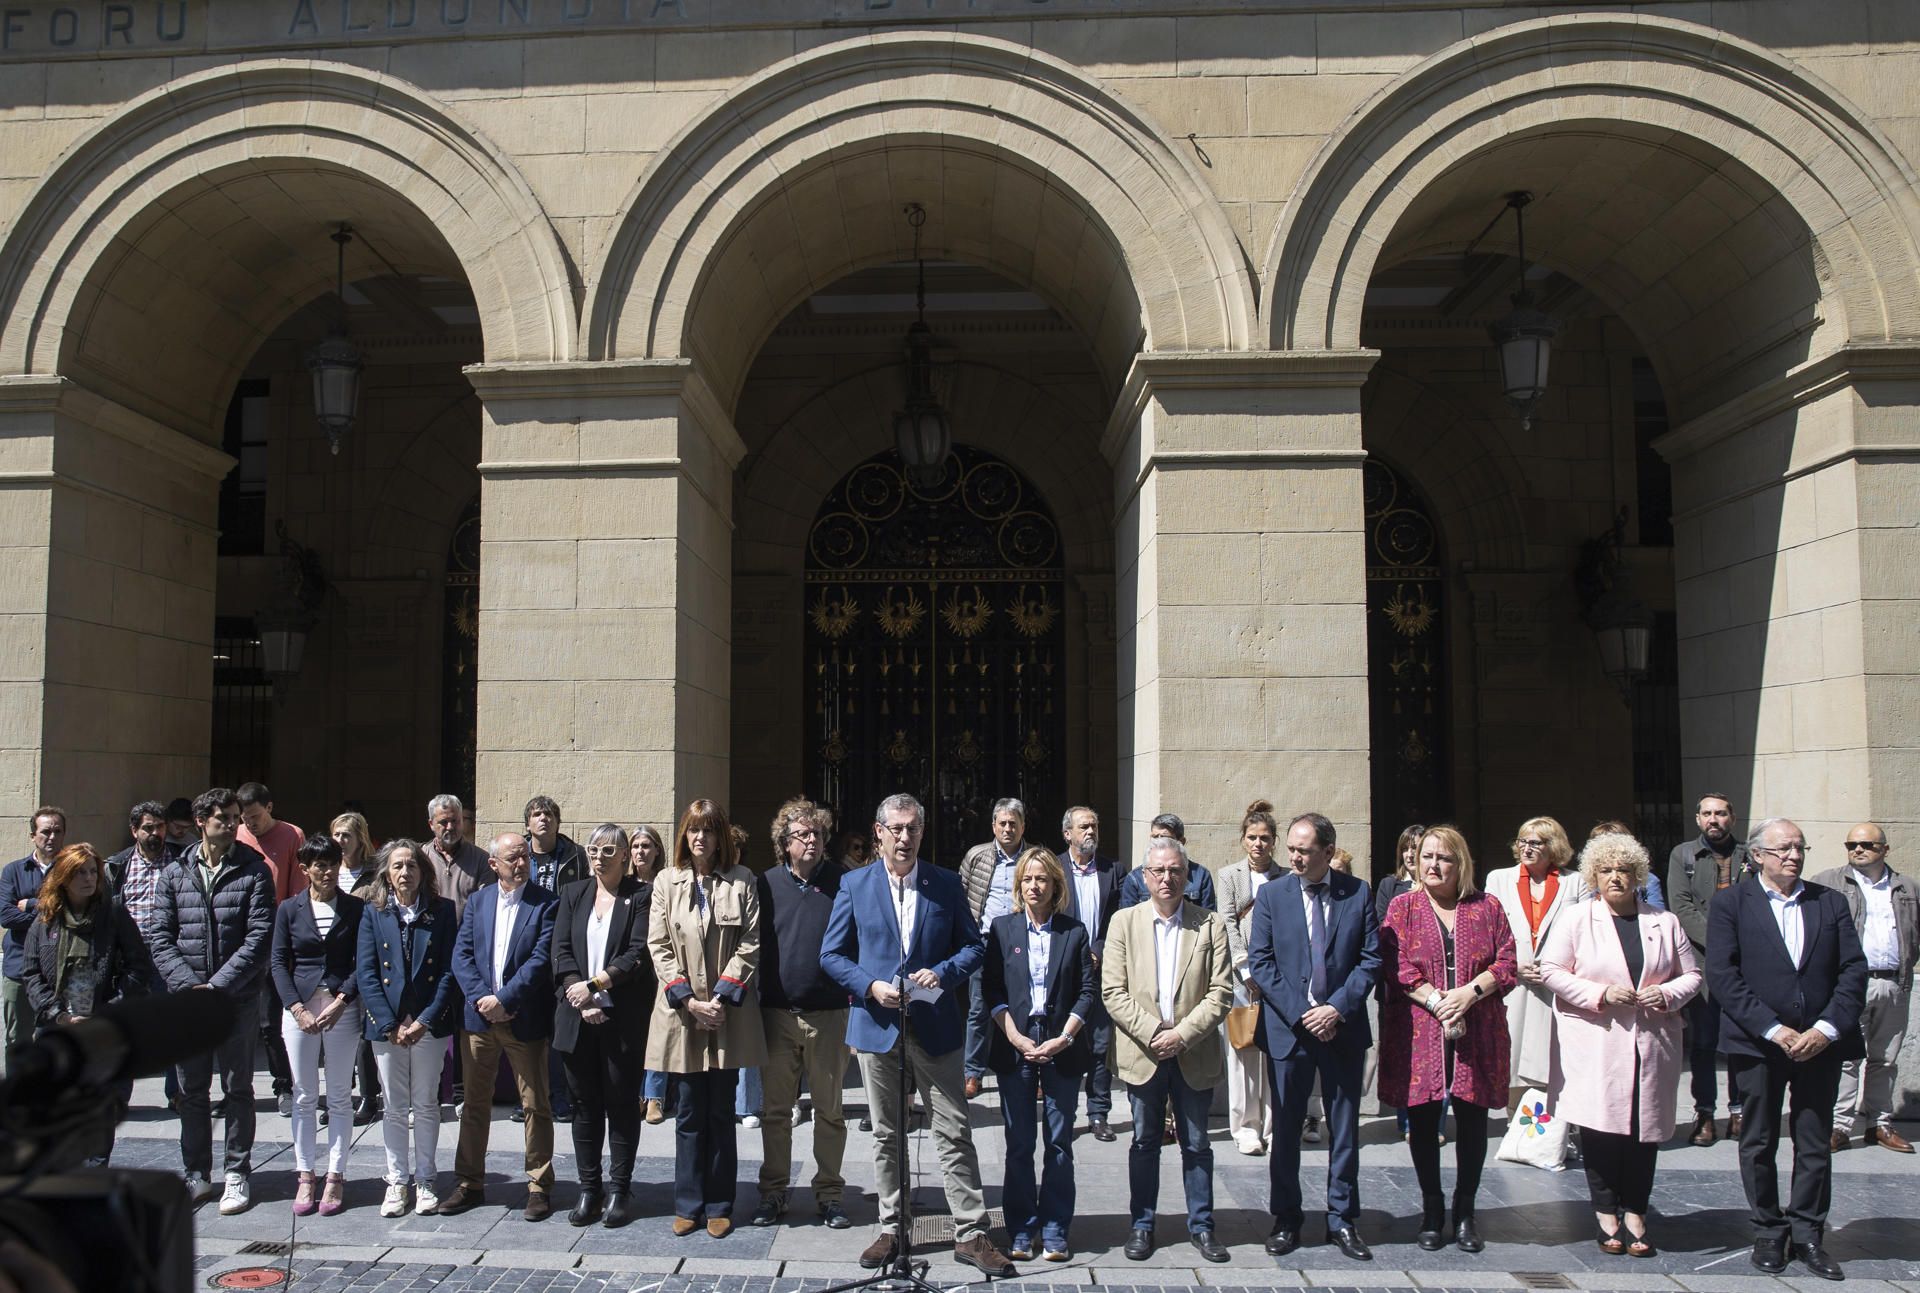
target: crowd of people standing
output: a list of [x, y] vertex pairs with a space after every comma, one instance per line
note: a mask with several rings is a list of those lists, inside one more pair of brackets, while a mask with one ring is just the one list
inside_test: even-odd
[[[1647, 850], [1620, 822], [1599, 822], [1577, 853], [1560, 822], [1535, 816], [1513, 835], [1510, 865], [1482, 873], [1459, 829], [1409, 826], [1389, 870], [1372, 888], [1349, 872], [1331, 820], [1255, 801], [1240, 821], [1240, 855], [1215, 873], [1190, 858], [1180, 817], [1157, 816], [1138, 867], [1101, 855], [1097, 813], [1069, 809], [1060, 852], [1029, 840], [1026, 806], [1011, 798], [993, 805], [993, 836], [949, 870], [921, 858], [925, 808], [900, 794], [831, 845], [833, 814], [804, 798], [787, 801], [771, 821], [769, 865], [748, 866], [745, 835], [711, 799], [689, 804], [668, 844], [650, 828], [599, 824], [577, 845], [549, 796], [528, 801], [523, 826], [477, 846], [463, 804], [444, 794], [428, 804], [427, 837], [374, 843], [364, 817], [350, 811], [311, 838], [276, 816], [262, 784], [130, 809], [131, 845], [110, 857], [66, 839], [66, 814], [49, 806], [32, 815], [32, 851], [0, 872], [6, 947], [0, 998], [8, 1050], [140, 992], [221, 991], [236, 1005], [229, 1038], [169, 1076], [187, 1188], [230, 1214], [251, 1207], [255, 1059], [262, 1050], [292, 1132], [296, 1215], [341, 1212], [353, 1128], [379, 1121], [385, 1152], [384, 1216], [460, 1213], [485, 1202], [492, 1095], [503, 1060], [513, 1071], [530, 1223], [553, 1212], [555, 1122], [571, 1125], [577, 1179], [571, 1224], [628, 1225], [641, 1123], [675, 1119], [674, 1235], [732, 1231], [743, 1072], [762, 1085], [758, 1226], [782, 1224], [793, 1184], [793, 1120], [804, 1085], [815, 1115], [811, 1196], [821, 1224], [846, 1229], [842, 1090], [850, 1055], [859, 1057], [873, 1136], [880, 1231], [860, 1258], [871, 1269], [893, 1264], [908, 1194], [893, 1153], [911, 1126], [894, 1075], [902, 1063], [925, 1106], [962, 1262], [1001, 1277], [1018, 1261], [1072, 1256], [1075, 1121], [1084, 1094], [1089, 1135], [1108, 1142], [1116, 1076], [1131, 1113], [1125, 1258], [1144, 1261], [1156, 1247], [1161, 1147], [1178, 1144], [1187, 1238], [1205, 1261], [1229, 1260], [1214, 1232], [1210, 1106], [1224, 1083], [1234, 1149], [1269, 1158], [1269, 1254], [1303, 1243], [1302, 1144], [1326, 1138], [1325, 1236], [1352, 1260], [1372, 1259], [1359, 1227], [1359, 1104], [1368, 1085], [1398, 1116], [1422, 1199], [1418, 1246], [1482, 1251], [1475, 1204], [1498, 1110], [1511, 1129], [1555, 1118], [1576, 1129], [1602, 1253], [1650, 1257], [1656, 1154], [1677, 1132], [1679, 1076], [1691, 1064], [1692, 1145], [1718, 1139], [1716, 1057], [1726, 1065], [1729, 1115], [1756, 1234], [1753, 1265], [1842, 1277], [1824, 1245], [1831, 1159], [1862, 1120], [1870, 1144], [1912, 1152], [1892, 1125], [1894, 1074], [1920, 942], [1920, 903], [1871, 822], [1847, 832], [1845, 864], [1804, 878], [1809, 843], [1794, 821], [1769, 817], [1739, 839], [1726, 795], [1700, 797], [1697, 837], [1672, 848], [1663, 887]], [[1006, 1148], [1003, 1249], [994, 1244], [967, 1107], [991, 1076], [998, 1088]], [[439, 1126], [446, 1084], [460, 1113], [451, 1189], [440, 1193]], [[1783, 1129], [1792, 1140], [1796, 1173], [1783, 1208], [1773, 1163]], [[226, 1141], [215, 1185], [211, 1085], [218, 1072]], [[1450, 1198], [1441, 1184], [1449, 1112], [1455, 1174]]]

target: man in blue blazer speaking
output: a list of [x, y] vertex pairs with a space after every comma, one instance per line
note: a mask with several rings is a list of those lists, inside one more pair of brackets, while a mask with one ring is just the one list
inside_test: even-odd
[[530, 1185], [523, 1216], [533, 1222], [550, 1215], [553, 1179], [553, 1126], [549, 1088], [549, 1047], [556, 1004], [549, 971], [556, 895], [529, 881], [528, 845], [523, 836], [510, 832], [496, 837], [488, 850], [496, 883], [476, 890], [467, 903], [454, 953], [454, 973], [465, 999], [463, 1071], [465, 1095], [455, 1161], [457, 1188], [436, 1210], [445, 1216], [464, 1212], [482, 1201], [491, 1116], [491, 1098], [503, 1052], [512, 1064], [524, 1113], [525, 1167]]
[[1326, 1211], [1329, 1237], [1351, 1260], [1370, 1261], [1372, 1253], [1358, 1232], [1359, 1102], [1364, 1080], [1364, 1060], [1372, 1040], [1365, 1004], [1380, 972], [1376, 915], [1367, 884], [1330, 867], [1336, 839], [1334, 824], [1318, 813], [1295, 817], [1285, 838], [1291, 873], [1261, 886], [1256, 899], [1248, 941], [1248, 969], [1263, 1004], [1255, 1042], [1271, 1059], [1275, 1108], [1269, 1166], [1273, 1228], [1265, 1246], [1270, 1255], [1283, 1256], [1299, 1245], [1303, 1215], [1300, 1163], [1303, 1120], [1316, 1075], [1321, 1079], [1330, 1149]]
[[888, 1267], [897, 1259], [895, 1221], [908, 1204], [898, 1170], [897, 1150], [908, 1121], [898, 1084], [902, 996], [907, 995], [906, 1061], [915, 1087], [926, 1097], [956, 1235], [955, 1258], [995, 1278], [1014, 1274], [1013, 1266], [987, 1238], [988, 1214], [968, 1122], [961, 1048], [965, 1026], [953, 992], [983, 963], [984, 946], [957, 874], [920, 861], [917, 854], [925, 826], [925, 809], [912, 795], [899, 794], [882, 801], [875, 818], [875, 851], [882, 864], [855, 869], [843, 878], [822, 942], [821, 965], [851, 996], [846, 1042], [859, 1053], [876, 1137], [875, 1157], [881, 1233], [859, 1259], [868, 1270]]

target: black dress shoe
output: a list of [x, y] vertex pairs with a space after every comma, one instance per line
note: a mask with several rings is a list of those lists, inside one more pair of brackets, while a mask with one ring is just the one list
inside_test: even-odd
[[1370, 1249], [1354, 1227], [1350, 1226], [1329, 1232], [1329, 1240], [1338, 1247], [1347, 1258], [1357, 1261], [1371, 1261], [1373, 1256]]
[[1123, 1254], [1129, 1261], [1144, 1261], [1152, 1254], [1154, 1247], [1152, 1231], [1142, 1228], [1132, 1228], [1123, 1250]]
[[850, 1228], [851, 1222], [840, 1203], [829, 1201], [819, 1205], [819, 1212], [822, 1222], [827, 1228], [841, 1230]]
[[1091, 1121], [1090, 1128], [1091, 1133], [1096, 1140], [1103, 1143], [1111, 1143], [1117, 1136], [1106, 1119], [1096, 1119]]
[[1456, 1243], [1463, 1252], [1478, 1253], [1483, 1251], [1485, 1244], [1478, 1232], [1473, 1216], [1458, 1219], [1456, 1227]]
[[510, 1113], [510, 1121], [519, 1124], [523, 1124], [526, 1120], [526, 1113], [523, 1107], [515, 1106]]
[[1264, 1244], [1264, 1248], [1267, 1253], [1274, 1256], [1283, 1256], [1295, 1250], [1299, 1245], [1299, 1233], [1297, 1229], [1276, 1224]]
[[1786, 1262], [1785, 1241], [1780, 1239], [1761, 1238], [1755, 1241], [1751, 1257], [1752, 1265], [1763, 1272], [1770, 1274], [1778, 1274], [1785, 1269]]
[[1435, 1228], [1419, 1230], [1417, 1237], [1417, 1245], [1421, 1250], [1430, 1252], [1442, 1250], [1446, 1245], [1447, 1240], [1443, 1230]]
[[354, 1108], [353, 1125], [357, 1127], [367, 1126], [382, 1120], [383, 1114], [379, 1099], [363, 1098], [356, 1103]]
[[568, 1215], [568, 1222], [575, 1227], [586, 1227], [603, 1216], [603, 1197], [599, 1188], [583, 1187], [575, 1205]]
[[1190, 1237], [1192, 1243], [1204, 1260], [1216, 1263], [1224, 1263], [1230, 1261], [1230, 1252], [1226, 1246], [1218, 1242], [1212, 1229], [1191, 1232]]
[[624, 1188], [615, 1188], [609, 1195], [605, 1206], [602, 1224], [604, 1228], [613, 1229], [624, 1226], [633, 1220], [635, 1215], [628, 1190]]
[[1796, 1244], [1795, 1248], [1796, 1254], [1809, 1272], [1821, 1278], [1834, 1281], [1844, 1280], [1844, 1273], [1839, 1263], [1826, 1254], [1820, 1242]]

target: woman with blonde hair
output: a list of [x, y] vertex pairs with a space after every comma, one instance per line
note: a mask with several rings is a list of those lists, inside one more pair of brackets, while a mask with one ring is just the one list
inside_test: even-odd
[[672, 863], [657, 875], [653, 888], [647, 944], [661, 991], [654, 999], [646, 1052], [646, 1066], [668, 1073], [676, 1107], [675, 1236], [687, 1236], [702, 1225], [714, 1239], [730, 1234], [738, 1168], [734, 1099], [738, 1070], [764, 1064], [766, 1052], [755, 983], [760, 947], [760, 913], [754, 874], [740, 862], [734, 830], [716, 802], [699, 798], [687, 807], [677, 830]]
[[1646, 1221], [1658, 1147], [1675, 1130], [1678, 1075], [1683, 1061], [1681, 1010], [1700, 990], [1703, 981], [1688, 937], [1672, 913], [1655, 909], [1639, 893], [1651, 869], [1647, 850], [1627, 833], [1605, 833], [1591, 838], [1582, 851], [1580, 873], [1597, 897], [1558, 923], [1538, 958], [1543, 983], [1555, 994], [1561, 1052], [1561, 1082], [1555, 1093], [1556, 1113], [1582, 1129], [1582, 1152], [1603, 1253], [1653, 1257]]
[[[366, 818], [358, 811], [347, 811], [332, 818], [328, 833], [341, 850], [338, 888], [364, 902], [370, 898], [379, 879], [374, 846]], [[381, 1119], [381, 1089], [372, 1042], [363, 1037], [359, 1041], [354, 1064], [354, 1080], [357, 1092], [352, 1108], [352, 1121], [355, 1126], [369, 1125]], [[330, 1120], [330, 1113], [323, 1108], [320, 1115], [323, 1120]]]
[[[1215, 880], [1220, 912], [1226, 923], [1234, 983], [1234, 1008], [1258, 1006], [1259, 994], [1250, 977], [1247, 940], [1257, 893], [1263, 885], [1285, 873], [1275, 860], [1279, 834], [1272, 804], [1263, 798], [1249, 804], [1243, 816], [1239, 841], [1243, 856], [1220, 869]], [[1225, 1046], [1228, 1116], [1227, 1127], [1240, 1153], [1253, 1156], [1267, 1152], [1273, 1133], [1273, 1104], [1267, 1056], [1251, 1043], [1237, 1048], [1230, 1038], [1231, 1015], [1221, 1031]], [[1320, 1111], [1317, 1097], [1309, 1101], [1309, 1123], [1314, 1129], [1308, 1139], [1317, 1140]]]
[[1545, 986], [1536, 959], [1560, 916], [1589, 895], [1588, 885], [1568, 865], [1573, 856], [1566, 832], [1554, 818], [1541, 816], [1523, 822], [1510, 845], [1516, 865], [1490, 873], [1485, 889], [1501, 903], [1510, 925], [1518, 962], [1519, 988], [1505, 997], [1511, 1048], [1508, 1107], [1513, 1112], [1528, 1086], [1548, 1090], [1553, 1080], [1556, 1049], [1556, 1019], [1551, 991]]

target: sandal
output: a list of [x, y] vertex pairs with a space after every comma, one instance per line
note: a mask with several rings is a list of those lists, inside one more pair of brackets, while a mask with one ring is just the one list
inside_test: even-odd
[[318, 1209], [319, 1214], [323, 1216], [332, 1216], [343, 1210], [344, 1175], [335, 1173], [328, 1173], [324, 1179], [324, 1185]]
[[1623, 1226], [1610, 1234], [1602, 1229], [1597, 1231], [1597, 1245], [1602, 1252], [1609, 1255], [1621, 1255], [1628, 1249]]
[[309, 1171], [297, 1173], [296, 1179], [297, 1185], [296, 1193], [292, 1206], [293, 1213], [297, 1216], [310, 1216], [316, 1211], [315, 1184], [314, 1174]]
[[1625, 1250], [1627, 1254], [1636, 1258], [1650, 1258], [1656, 1255], [1657, 1250], [1649, 1238], [1645, 1235], [1634, 1235], [1627, 1231], [1630, 1240]]

